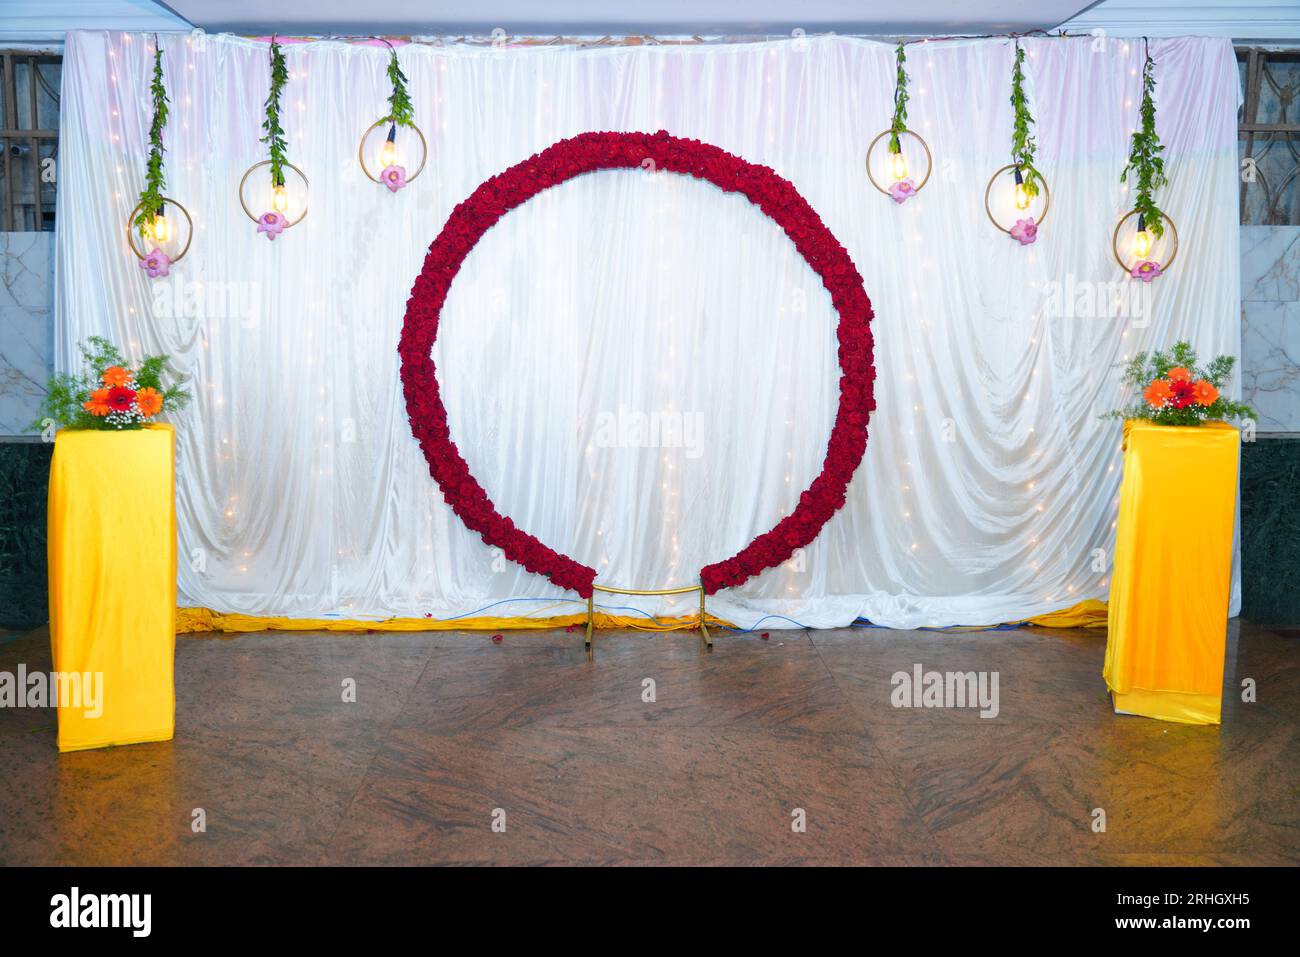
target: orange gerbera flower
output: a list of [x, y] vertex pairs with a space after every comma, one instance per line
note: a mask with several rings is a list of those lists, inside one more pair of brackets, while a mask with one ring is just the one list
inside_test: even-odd
[[1147, 386], [1143, 394], [1145, 401], [1153, 408], [1159, 409], [1172, 397], [1173, 391], [1169, 383], [1163, 379], [1156, 379]]
[[1169, 370], [1166, 377], [1171, 381], [1188, 381], [1192, 379], [1192, 374], [1190, 370], [1185, 367], [1179, 366]]
[[125, 386], [130, 382], [132, 375], [130, 370], [120, 366], [115, 365], [107, 368], [103, 371], [101, 377], [105, 385], [111, 388]]
[[1219, 395], [1218, 391], [1213, 384], [1205, 380], [1197, 380], [1193, 385], [1192, 395], [1195, 402], [1202, 406], [1208, 406], [1214, 403], [1217, 399]]
[[90, 397], [87, 401], [83, 403], [83, 407], [94, 416], [103, 416], [108, 414], [111, 410], [108, 401], [109, 390], [107, 387], [91, 391]]
[[146, 417], [156, 415], [163, 407], [163, 395], [151, 387], [146, 387], [137, 392], [135, 398], [136, 404], [141, 414]]

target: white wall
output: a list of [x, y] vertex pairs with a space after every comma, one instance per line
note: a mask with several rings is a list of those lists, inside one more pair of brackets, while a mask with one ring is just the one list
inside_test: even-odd
[[0, 232], [0, 436], [19, 435], [36, 420], [45, 385], [52, 369], [53, 341], [53, 232], [8, 233]]

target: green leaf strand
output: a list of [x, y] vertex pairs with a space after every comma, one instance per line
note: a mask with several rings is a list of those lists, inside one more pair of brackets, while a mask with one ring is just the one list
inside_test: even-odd
[[1136, 198], [1133, 209], [1144, 219], [1146, 227], [1157, 237], [1164, 235], [1163, 213], [1154, 202], [1153, 193], [1167, 183], [1162, 154], [1164, 148], [1156, 132], [1156, 112], [1153, 97], [1155, 87], [1153, 58], [1147, 52], [1143, 70], [1143, 90], [1140, 108], [1140, 126], [1132, 133], [1130, 155], [1121, 175], [1121, 181], [1127, 182], [1131, 171], [1136, 176]]
[[1015, 55], [1013, 63], [1011, 102], [1013, 109], [1012, 159], [1015, 166], [1020, 170], [1026, 195], [1032, 199], [1038, 195], [1041, 176], [1034, 164], [1036, 144], [1030, 128], [1035, 122], [1029, 109], [1024, 87], [1024, 73], [1023, 68], [1025, 52], [1017, 40], [1015, 44]]
[[387, 73], [392, 86], [392, 91], [389, 97], [390, 112], [387, 118], [390, 122], [403, 127], [413, 127], [414, 110], [406, 85], [407, 79], [401, 68], [395, 48], [391, 53], [390, 61], [387, 68]]
[[287, 65], [281, 47], [273, 36], [270, 49], [271, 77], [270, 90], [265, 104], [266, 114], [262, 127], [265, 132], [260, 141], [269, 145], [270, 171], [273, 186], [282, 185], [284, 181], [283, 169], [287, 162], [287, 144], [285, 134], [280, 122], [281, 110], [281, 96], [288, 79]]
[[162, 138], [168, 115], [168, 99], [165, 87], [161, 45], [155, 40], [155, 59], [151, 90], [153, 113], [149, 134], [150, 149], [146, 167], [145, 186], [139, 197], [139, 209], [134, 222], [142, 238], [148, 238], [150, 227], [154, 219], [164, 209], [165, 172], [163, 162], [164, 147]]
[[898, 154], [901, 150], [900, 135], [907, 131], [906, 125], [908, 94], [907, 89], [908, 75], [904, 69], [904, 65], [906, 60], [904, 44], [900, 42], [896, 49], [896, 65], [897, 71], [895, 93], [895, 109], [890, 131], [890, 137], [888, 143], [888, 151], [892, 154]]

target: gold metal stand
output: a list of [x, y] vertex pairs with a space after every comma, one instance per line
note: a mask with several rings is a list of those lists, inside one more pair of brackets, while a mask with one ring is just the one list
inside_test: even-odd
[[604, 586], [593, 583], [593, 594], [587, 598], [587, 614], [585, 648], [589, 661], [594, 659], [593, 642], [594, 618], [594, 592], [598, 591], [611, 594], [638, 595], [665, 595], [684, 594], [699, 591], [699, 622], [698, 627], [705, 644], [706, 651], [711, 652], [713, 648], [712, 639], [706, 627], [705, 593], [702, 585], [696, 585], [676, 588], [643, 590]]

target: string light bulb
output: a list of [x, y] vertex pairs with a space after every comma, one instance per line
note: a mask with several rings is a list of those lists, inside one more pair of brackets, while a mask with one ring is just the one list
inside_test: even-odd
[[397, 152], [395, 144], [396, 128], [395, 123], [390, 125], [386, 140], [381, 148], [380, 157], [380, 163], [382, 168], [386, 169], [397, 164]]
[[170, 230], [164, 212], [160, 209], [153, 219], [151, 230], [154, 241], [160, 244], [164, 243], [170, 238]]
[[284, 213], [288, 208], [289, 204], [289, 200], [286, 188], [283, 182], [275, 183], [273, 191], [273, 207], [277, 212]]
[[1150, 255], [1153, 243], [1153, 238], [1147, 227], [1144, 214], [1139, 212], [1137, 228], [1132, 247], [1133, 255], [1140, 260], [1146, 260]]
[[1024, 183], [1020, 167], [1017, 166], [1014, 171], [1015, 191], [1015, 205], [1017, 209], [1022, 211], [1028, 209], [1030, 204], [1030, 198]]
[[908, 177], [908, 169], [905, 157], [900, 149], [892, 154], [892, 175], [895, 181], [902, 181]]

